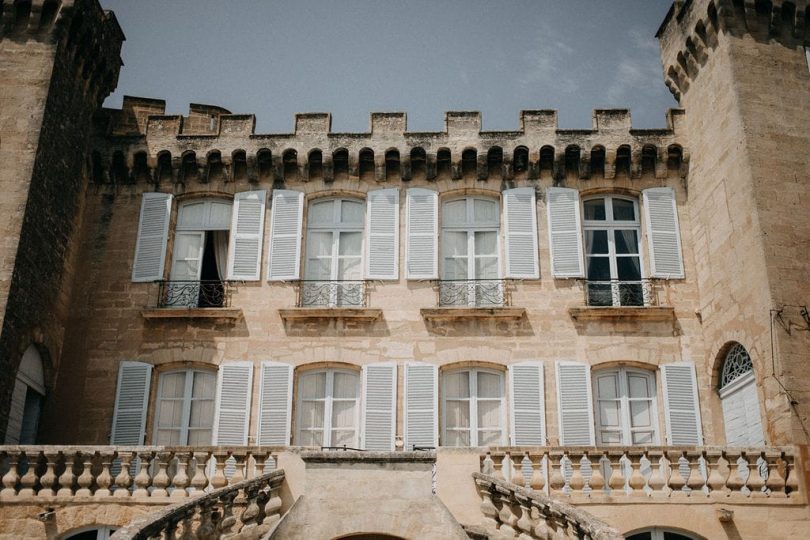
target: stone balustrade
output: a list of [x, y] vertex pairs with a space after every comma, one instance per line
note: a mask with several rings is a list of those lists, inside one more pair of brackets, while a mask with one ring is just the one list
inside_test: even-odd
[[65, 498], [115, 499], [120, 500], [130, 498], [164, 504], [240, 483], [276, 469], [276, 450], [268, 448], [238, 447], [234, 448], [212, 447], [178, 447], [50, 446], [0, 446], [0, 501], [29, 500], [57, 500]]
[[796, 469], [794, 448], [783, 448], [651, 447], [624, 448], [620, 447], [537, 447], [533, 449], [494, 449], [481, 457], [481, 474], [558, 497], [616, 500], [647, 502], [651, 498], [700, 498], [746, 500], [780, 499], [784, 502], [804, 502], [799, 487], [800, 471]]
[[279, 520], [282, 503], [278, 491], [284, 479], [284, 470], [276, 470], [251, 479], [237, 482], [134, 520], [117, 531], [112, 535], [111, 540], [145, 540], [153, 538], [214, 539], [236, 538], [247, 539], [263, 538]]

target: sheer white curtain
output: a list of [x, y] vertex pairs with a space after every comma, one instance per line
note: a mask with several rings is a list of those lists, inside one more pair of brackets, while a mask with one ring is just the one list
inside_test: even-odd
[[213, 240], [214, 252], [217, 269], [220, 280], [226, 279], [227, 273], [228, 247], [229, 231], [222, 230], [211, 232]]
[[301, 375], [299, 379], [299, 437], [298, 444], [305, 446], [357, 446], [358, 416], [359, 378], [355, 373], [330, 370]]

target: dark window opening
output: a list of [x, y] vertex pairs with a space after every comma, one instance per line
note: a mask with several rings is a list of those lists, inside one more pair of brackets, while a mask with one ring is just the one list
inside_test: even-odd
[[133, 170], [133, 175], [135, 180], [138, 181], [142, 180], [147, 181], [151, 180], [149, 169], [147, 156], [146, 152], [139, 152], [134, 155]]
[[294, 180], [298, 178], [298, 172], [297, 151], [293, 149], [288, 149], [282, 154], [283, 170], [283, 177], [285, 181]]
[[222, 307], [224, 299], [224, 288], [217, 261], [214, 243], [214, 236], [220, 234], [227, 234], [227, 231], [207, 231], [206, 234], [200, 273], [200, 288], [198, 302], [198, 307], [204, 308], [209, 307]]
[[427, 159], [425, 150], [420, 147], [416, 147], [411, 150], [410, 155], [411, 176], [414, 178], [421, 179], [425, 177], [427, 173]]
[[668, 152], [667, 167], [670, 171], [676, 171], [680, 169], [682, 162], [682, 150], [678, 145], [673, 145], [668, 148]]
[[199, 173], [197, 164], [196, 155], [194, 152], [186, 152], [182, 158], [182, 175], [184, 182], [195, 180], [198, 180]]
[[598, 175], [604, 177], [605, 171], [605, 149], [601, 146], [596, 146], [591, 151], [591, 175], [593, 176]]
[[474, 149], [467, 149], [462, 152], [462, 176], [464, 177], [475, 176], [477, 172], [477, 151]]
[[623, 174], [629, 177], [630, 176], [631, 158], [631, 151], [630, 147], [626, 145], [622, 145], [617, 150], [615, 165], [616, 176]]
[[344, 149], [337, 149], [333, 154], [333, 171], [335, 180], [345, 179], [349, 173], [349, 161], [348, 150]]
[[260, 149], [257, 154], [258, 175], [260, 180], [266, 180], [272, 177], [272, 152], [268, 149]]
[[539, 167], [540, 171], [553, 171], [554, 165], [555, 151], [553, 147], [549, 146], [544, 146], [540, 149], [539, 158]]
[[124, 155], [121, 151], [116, 151], [113, 155], [111, 170], [112, 179], [115, 184], [126, 184], [129, 180], [129, 176]]
[[657, 158], [657, 150], [655, 146], [649, 145], [643, 146], [641, 160], [642, 175], [654, 175]]
[[308, 157], [308, 180], [318, 180], [323, 178], [323, 159], [321, 150], [316, 149], [309, 152]]
[[373, 178], [375, 165], [374, 162], [374, 153], [372, 149], [364, 148], [359, 153], [359, 178], [365, 180]]
[[246, 152], [243, 150], [236, 150], [232, 155], [232, 177], [234, 181], [238, 181], [247, 179], [247, 165]]
[[387, 181], [395, 181], [401, 179], [400, 155], [398, 150], [392, 149], [385, 152], [385, 176]]
[[220, 151], [215, 150], [208, 153], [207, 159], [208, 171], [206, 181], [216, 181], [222, 179], [224, 175], [223, 169], [223, 165]]
[[172, 161], [171, 152], [165, 151], [158, 154], [157, 167], [157, 178], [158, 182], [168, 181], [171, 182], [173, 177], [172, 170]]
[[565, 170], [566, 176], [570, 176], [579, 177], [579, 169], [581, 152], [579, 146], [575, 145], [569, 145], [565, 151]]
[[496, 146], [489, 149], [487, 155], [487, 172], [489, 177], [497, 179], [502, 177], [503, 159], [503, 151], [501, 147]]
[[515, 174], [518, 175], [522, 173], [527, 172], [529, 167], [529, 161], [528, 148], [521, 146], [514, 149], [513, 156], [513, 169]]
[[439, 149], [437, 153], [437, 174], [439, 177], [446, 178], [451, 176], [452, 172], [452, 161], [451, 153], [449, 149]]

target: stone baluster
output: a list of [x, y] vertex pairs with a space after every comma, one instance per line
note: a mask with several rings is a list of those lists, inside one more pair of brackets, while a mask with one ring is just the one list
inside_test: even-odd
[[133, 452], [131, 453], [125, 453], [120, 456], [121, 468], [114, 480], [114, 484], [115, 488], [113, 493], [114, 497], [130, 497], [130, 487], [133, 481], [133, 479], [130, 473], [131, 464], [137, 457], [137, 453]]
[[55, 470], [59, 456], [59, 453], [48, 452], [44, 452], [43, 455], [46, 462], [46, 469], [40, 479], [41, 488], [38, 493], [38, 497], [51, 497], [55, 496], [54, 488], [56, 484], [57, 478]]
[[169, 462], [172, 458], [172, 454], [167, 452], [160, 452], [156, 454], [154, 459], [157, 470], [152, 479], [152, 483], [153, 489], [151, 493], [151, 497], [168, 497], [168, 493], [167, 488], [169, 484], [169, 478], [167, 472], [167, 467]]
[[784, 453], [783, 457], [785, 465], [785, 490], [788, 497], [793, 496], [799, 492], [799, 486], [797, 474], [792, 458], [790, 460], [784, 459]]
[[245, 479], [252, 479], [256, 477], [257, 461], [251, 450], [246, 453], [244, 464], [244, 475]]
[[90, 496], [92, 495], [91, 488], [93, 481], [93, 476], [91, 471], [93, 463], [92, 462], [94, 457], [92, 453], [86, 453], [81, 456], [80, 462], [83, 463], [83, 468], [82, 472], [77, 479], [78, 488], [75, 494], [76, 497]]
[[668, 459], [669, 463], [669, 478], [668, 485], [671, 490], [670, 495], [676, 497], [685, 495], [683, 489], [686, 485], [686, 481], [681, 473], [680, 460], [681, 456], [673, 452], [672, 459]]
[[501, 504], [501, 507], [498, 514], [498, 518], [500, 522], [499, 532], [503, 536], [511, 538], [518, 535], [516, 528], [518, 517], [511, 507], [511, 498], [512, 492], [496, 487], [497, 492], [497, 496]]
[[97, 489], [94, 494], [94, 497], [102, 497], [111, 496], [112, 494], [111, 490], [109, 489], [112, 483], [112, 477], [110, 471], [110, 467], [115, 454], [101, 454], [100, 456], [101, 467], [101, 471], [96, 478]]
[[[756, 498], [765, 497], [767, 496], [765, 484], [765, 478], [762, 474], [762, 465], [763, 461], [762, 454], [755, 459], [751, 459], [749, 463], [748, 478], [747, 486], [750, 490], [750, 496]], [[766, 473], [767, 475], [767, 467], [765, 467]]]
[[258, 501], [258, 497], [260, 486], [254, 484], [246, 487], [244, 493], [247, 505], [240, 518], [242, 525], [238, 532], [243, 537], [251, 537], [247, 532], [259, 526], [259, 519], [262, 513]]
[[140, 452], [138, 456], [139, 469], [134, 479], [134, 483], [136, 488], [132, 494], [133, 497], [148, 497], [149, 493], [148, 488], [151, 482], [149, 471], [150, 462], [152, 457], [152, 452]]
[[666, 480], [662, 471], [662, 468], [665, 464], [663, 456], [659, 456], [657, 463], [647, 452], [646, 454], [650, 462], [651, 473], [648, 481], [648, 485], [650, 489], [649, 495], [655, 497], [661, 497], [667, 495], [667, 493], [664, 489], [666, 485]]
[[707, 465], [710, 469], [707, 484], [709, 488], [709, 496], [713, 498], [724, 498], [730, 493], [727, 484], [730, 472], [729, 462], [725, 458], [722, 452], [714, 453], [707, 453]]
[[769, 492], [770, 497], [777, 498], [786, 498], [785, 487], [785, 481], [783, 476], [780, 471], [780, 465], [777, 458], [771, 455], [768, 461], [768, 476], [765, 484]]
[[35, 494], [35, 487], [37, 480], [36, 470], [38, 466], [38, 455], [32, 452], [30, 456], [27, 452], [26, 457], [28, 467], [25, 473], [20, 479], [20, 488], [18, 496], [25, 497], [33, 497]]
[[262, 474], [266, 474], [276, 469], [277, 465], [276, 460], [272, 454], [268, 452], [267, 456], [263, 464]]
[[270, 485], [270, 496], [267, 502], [264, 506], [264, 518], [262, 525], [269, 528], [277, 521], [280, 520], [280, 511], [282, 503], [279, 493], [279, 489], [280, 485]]
[[628, 480], [629, 489], [631, 494], [640, 495], [646, 495], [644, 488], [646, 487], [647, 481], [641, 471], [643, 454], [637, 456], [631, 457], [629, 453], [625, 454], [631, 469], [630, 476]]
[[688, 477], [686, 480], [686, 491], [689, 496], [702, 495], [702, 489], [705, 483], [705, 481], [700, 471], [700, 465], [699, 456], [692, 459], [690, 459], [686, 452], [680, 460], [685, 463], [685, 466], [688, 470]]
[[741, 456], [740, 454], [734, 455], [726, 452], [725, 456], [727, 460], [730, 473], [726, 482], [726, 486], [729, 491], [728, 495], [735, 495], [739, 494], [748, 495], [745, 491], [745, 480], [741, 474], [739, 463]]
[[535, 490], [542, 490], [546, 487], [546, 482], [544, 468], [544, 464], [545, 456], [541, 455], [538, 460], [538, 463], [533, 468], [533, 472], [531, 480], [530, 487]]
[[207, 465], [208, 454], [200, 452], [193, 452], [191, 456], [194, 463], [193, 472], [191, 480], [191, 496], [199, 496], [203, 494], [205, 489], [208, 484], [208, 480], [205, 473], [205, 469]]
[[57, 497], [66, 496], [73, 496], [73, 485], [75, 477], [73, 471], [75, 455], [73, 454], [64, 454], [64, 465], [65, 467], [63, 472], [58, 479], [59, 488], [57, 492]]
[[566, 453], [567, 460], [571, 469], [571, 476], [568, 483], [570, 490], [570, 494], [582, 494], [585, 484], [585, 480], [581, 468], [581, 461], [573, 459]]
[[532, 508], [532, 518], [534, 522], [534, 526], [533, 533], [535, 538], [543, 539], [552, 538], [552, 532], [547, 517], [549, 515], [536, 505], [540, 504], [532, 500], [533, 507]]
[[218, 489], [229, 484], [224, 472], [226, 464], [227, 454], [225, 456], [221, 455], [217, 456], [215, 455], [216, 462], [214, 474], [210, 480], [213, 489]]
[[622, 460], [623, 455], [619, 455], [618, 459], [610, 459], [611, 469], [611, 473], [608, 484], [611, 489], [611, 495], [615, 496], [623, 493], [627, 482], [624, 471], [624, 464]]
[[163, 529], [163, 534], [162, 538], [166, 540], [176, 540], [176, 533], [179, 524], [182, 518], [179, 516], [173, 516], [166, 524]]
[[237, 519], [233, 512], [234, 501], [239, 494], [235, 491], [230, 491], [220, 496], [219, 499], [222, 505], [222, 517], [218, 523], [218, 530], [220, 534], [220, 538], [227, 538], [231, 536], [233, 527], [236, 525]]
[[200, 512], [199, 525], [196, 531], [196, 538], [203, 539], [213, 539], [218, 538], [215, 525], [212, 514], [217, 503], [217, 500], [209, 499], [202, 499], [199, 504], [200, 506]]
[[244, 456], [238, 456], [232, 455], [229, 459], [234, 459], [234, 472], [231, 478], [230, 477], [229, 485], [236, 484], [245, 480], [245, 469], [247, 466], [247, 462], [249, 458], [249, 453]]
[[530, 458], [528, 450], [526, 451], [522, 460], [521, 461], [521, 475], [523, 482], [524, 487], [531, 488], [531, 482], [533, 474], [533, 464]]
[[493, 476], [495, 475], [495, 465], [493, 460], [491, 456], [491, 452], [487, 451], [485, 456], [481, 464], [481, 473], [486, 475]]
[[489, 486], [479, 482], [478, 487], [479, 493], [482, 499], [480, 509], [483, 515], [483, 522], [488, 531], [493, 531], [497, 529], [499, 512], [493, 501], [492, 494], [490, 491]]
[[548, 465], [550, 469], [549, 487], [552, 494], [559, 494], [564, 488], [566, 483], [563, 474], [562, 465], [563, 467], [562, 460], [563, 456], [562, 454], [558, 457], [552, 458], [551, 454], [547, 454], [548, 460]]
[[516, 526], [519, 533], [519, 540], [530, 540], [533, 529], [533, 522], [531, 518], [531, 503], [529, 498], [516, 493], [515, 495], [518, 505], [520, 511], [520, 515], [516, 523]]
[[171, 486], [172, 487], [171, 498], [176, 499], [181, 499], [187, 497], [188, 495], [186, 488], [189, 486], [190, 482], [187, 472], [189, 457], [186, 455], [181, 453], [176, 455], [177, 462], [176, 471], [172, 479]]
[[501, 473], [504, 480], [508, 482], [512, 482], [514, 477], [513, 461], [511, 457], [510, 452], [506, 452], [501, 462]]
[[15, 497], [17, 494], [16, 489], [16, 485], [19, 479], [18, 468], [20, 454], [8, 454], [9, 462], [9, 469], [3, 477], [2, 480], [3, 488], [0, 492], [0, 497], [6, 498], [7, 497]]
[[590, 487], [589, 495], [602, 495], [605, 487], [605, 480], [601, 470], [601, 456], [598, 455], [591, 461], [590, 456], [587, 452], [585, 455], [591, 464], [591, 475], [587, 485]]

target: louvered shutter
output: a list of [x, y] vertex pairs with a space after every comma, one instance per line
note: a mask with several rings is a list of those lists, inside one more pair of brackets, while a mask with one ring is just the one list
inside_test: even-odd
[[147, 282], [163, 279], [164, 268], [171, 208], [172, 195], [163, 193], [143, 193], [137, 239], [132, 274], [132, 282]]
[[557, 390], [561, 445], [594, 445], [594, 428], [592, 395], [589, 366], [578, 362], [558, 361], [556, 365], [557, 377]]
[[406, 267], [406, 279], [436, 279], [438, 274], [437, 232], [438, 224], [438, 194], [434, 191], [421, 188], [412, 188], [407, 190], [407, 202], [406, 206], [407, 224]]
[[504, 214], [506, 249], [506, 260], [507, 278], [539, 279], [538, 245], [535, 189], [531, 187], [504, 190]]
[[658, 278], [684, 278], [684, 273], [680, 234], [674, 190], [668, 187], [647, 189], [643, 191], [643, 202], [651, 265], [651, 276]]
[[363, 366], [363, 420], [362, 424], [364, 449], [376, 451], [394, 451], [396, 420], [396, 401], [397, 369], [394, 363], [380, 363]]
[[370, 279], [395, 280], [399, 277], [398, 267], [399, 257], [399, 188], [369, 191], [368, 196], [366, 228], [367, 238], [366, 277]]
[[299, 278], [303, 207], [304, 201], [303, 193], [289, 190], [274, 190], [272, 195], [271, 226], [271, 234], [268, 269], [268, 281], [296, 280]]
[[511, 444], [517, 446], [541, 446], [546, 445], [545, 420], [544, 385], [543, 363], [539, 362], [523, 362], [509, 367], [511, 402]]
[[235, 194], [228, 250], [228, 260], [227, 271], [228, 279], [251, 281], [259, 280], [264, 227], [266, 191], [259, 190]]
[[248, 424], [250, 413], [253, 366], [251, 362], [225, 362], [219, 367], [217, 389], [213, 439], [217, 445], [247, 445]]
[[259, 409], [257, 443], [261, 445], [274, 445], [285, 446], [290, 444], [292, 387], [293, 381], [293, 369], [290, 365], [267, 361], [261, 364], [260, 396]]
[[147, 363], [131, 361], [122, 361], [119, 367], [110, 443], [114, 445], [140, 445], [144, 444], [146, 416], [147, 412], [152, 370], [152, 365]]
[[660, 366], [663, 388], [668, 445], [677, 445], [700, 446], [703, 442], [695, 368], [691, 362], [681, 362]]
[[548, 214], [548, 222], [553, 276], [557, 278], [581, 278], [585, 276], [584, 271], [579, 192], [575, 189], [556, 187], [547, 188]]
[[756, 381], [753, 373], [749, 372], [720, 390], [720, 396], [722, 405], [726, 437], [726, 445], [738, 447], [747, 446], [761, 446], [765, 444]]
[[405, 367], [405, 449], [410, 450], [414, 447], [436, 447], [438, 440], [438, 413], [437, 409], [438, 391], [438, 371], [436, 366], [424, 363], [408, 363]]

